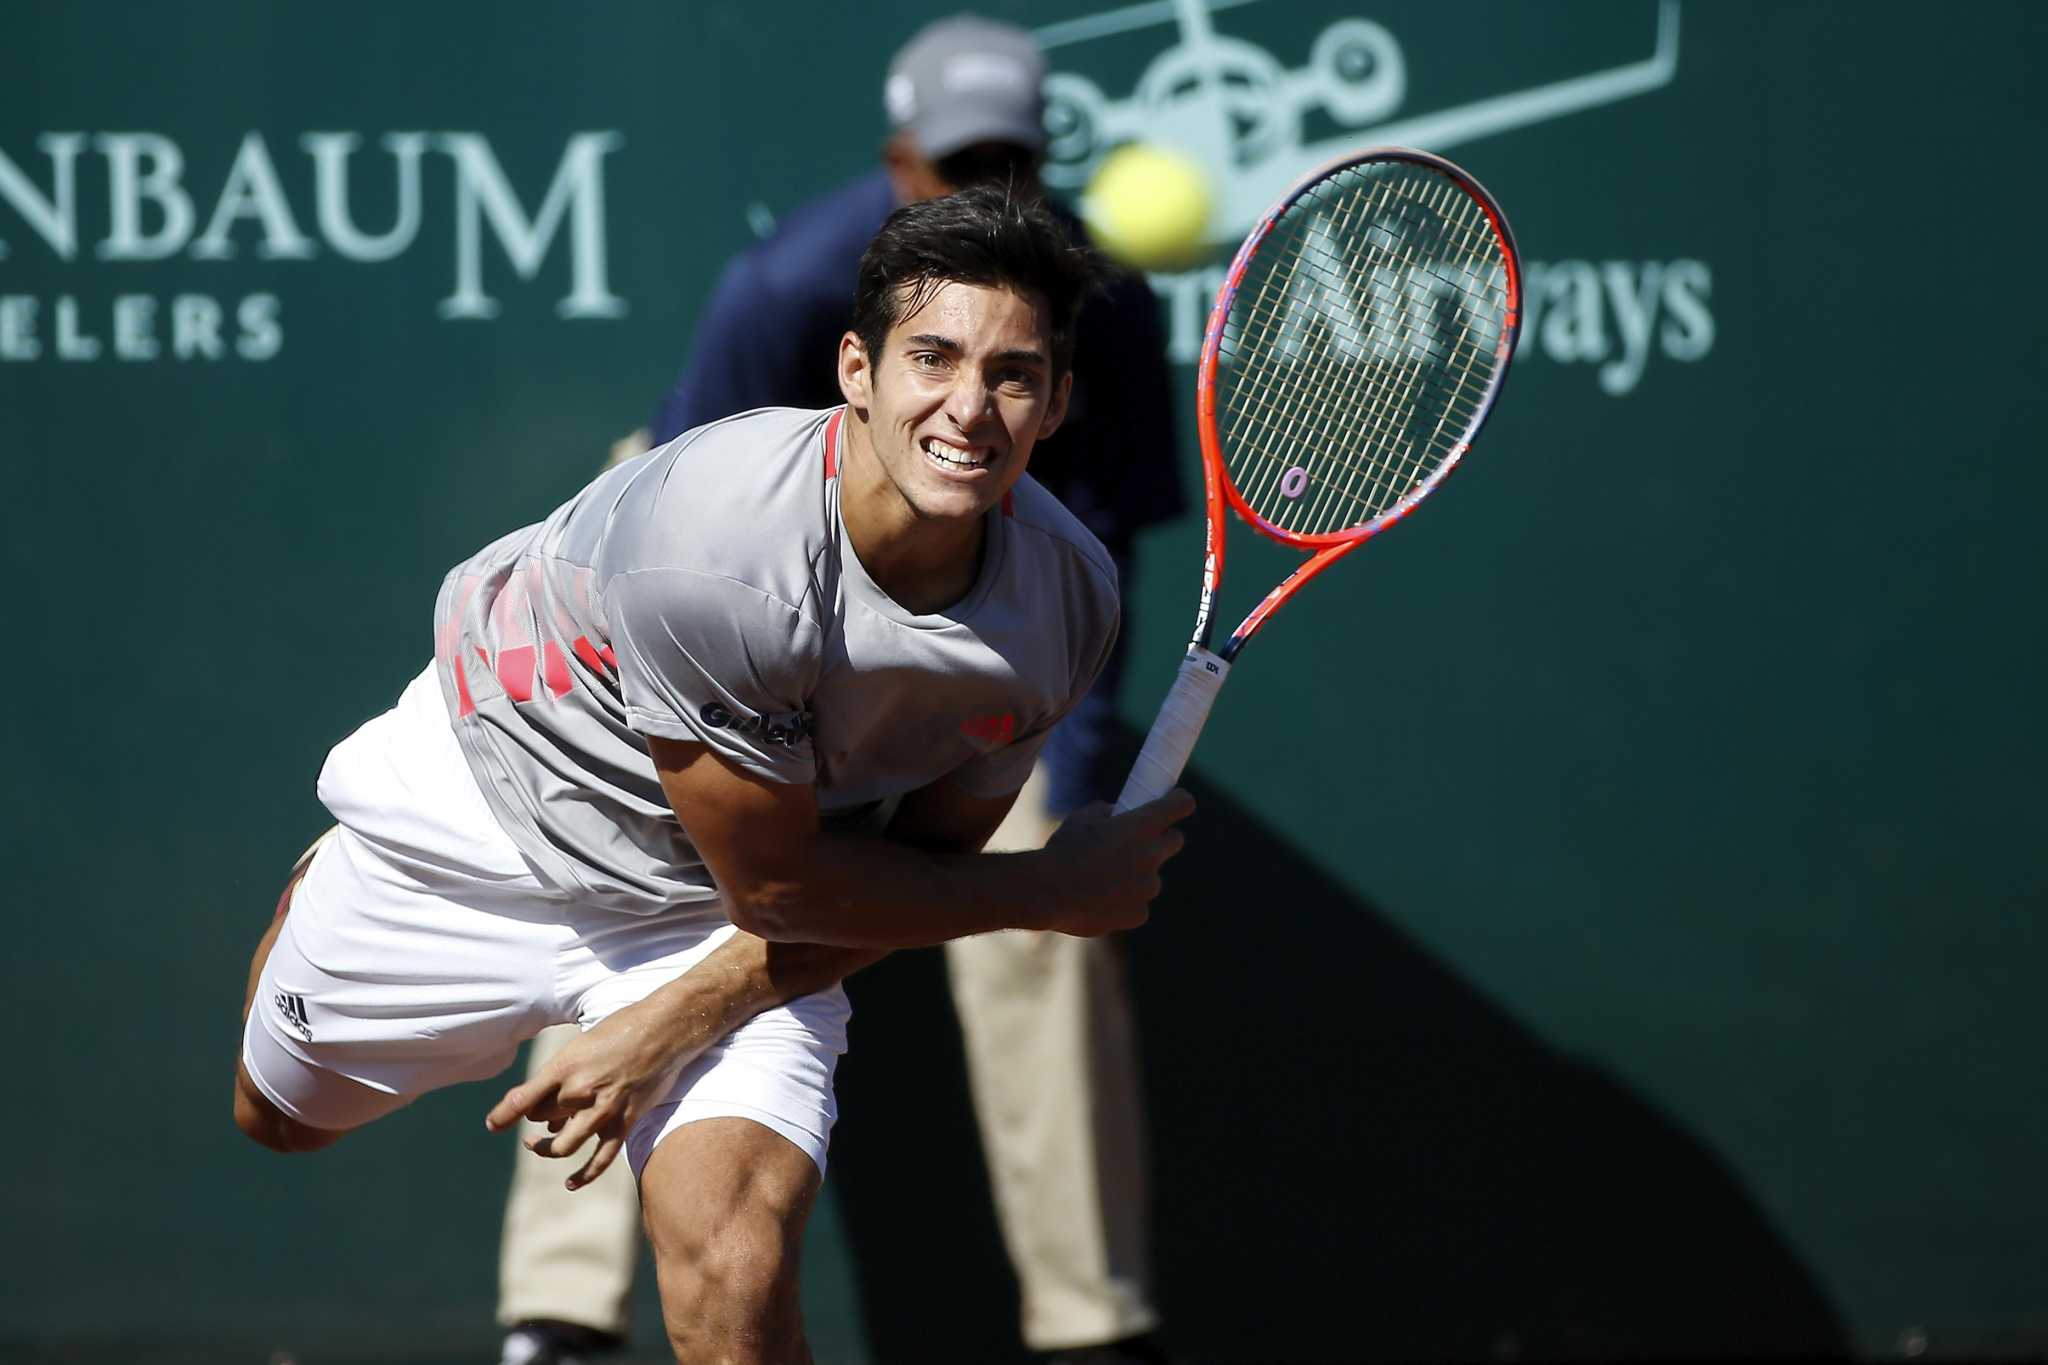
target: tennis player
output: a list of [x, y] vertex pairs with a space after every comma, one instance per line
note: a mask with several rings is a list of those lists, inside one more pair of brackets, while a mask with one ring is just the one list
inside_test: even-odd
[[318, 788], [339, 826], [300, 862], [252, 964], [235, 1098], [237, 1126], [273, 1150], [311, 1151], [439, 1086], [495, 1074], [540, 1027], [575, 1020], [586, 1032], [490, 1112], [493, 1128], [534, 1117], [558, 1130], [534, 1145], [548, 1156], [595, 1150], [573, 1180], [588, 1181], [623, 1149], [639, 1179], [672, 1346], [681, 1360], [807, 1361], [796, 1295], [797, 1251], [824, 1168], [848, 1010], [838, 981], [888, 951], [1014, 926], [1093, 936], [1141, 924], [1193, 801], [1182, 791], [1124, 816], [1084, 811], [1039, 852], [978, 855], [1025, 779], [1042, 739], [1088, 688], [1115, 640], [1115, 574], [1103, 547], [1025, 473], [1035, 443], [1058, 427], [1068, 402], [1073, 321], [1093, 270], [1043, 208], [984, 189], [907, 207], [890, 218], [860, 262], [854, 322], [837, 351], [843, 409], [763, 409], [700, 428], [605, 474], [544, 521], [500, 539], [449, 573], [436, 607], [436, 659], [397, 702], [332, 751]]
[[[949, 941], [942, 954], [997, 1224], [1016, 1281], [1019, 1334], [1042, 1365], [1166, 1365], [1150, 1268], [1147, 1149], [1134, 1013], [1119, 939], [1005, 932]], [[859, 257], [891, 211], [975, 184], [1002, 184], [1037, 194], [1045, 149], [1045, 56], [1033, 36], [1014, 25], [963, 13], [926, 24], [895, 54], [880, 92], [891, 128], [877, 167], [791, 207], [769, 234], [727, 262], [700, 313], [685, 365], [654, 417], [651, 442], [628, 443], [627, 456], [733, 413], [764, 406], [824, 407], [840, 402], [833, 356], [852, 310]], [[1136, 533], [1182, 511], [1177, 422], [1160, 306], [1143, 276], [1116, 271], [1077, 318], [1069, 410], [1056, 436], [1034, 447], [1030, 474], [1109, 549], [1124, 593], [1126, 630], [1092, 689], [1047, 738], [1034, 771], [989, 848], [1010, 851], [1041, 846], [1065, 814], [1117, 793], [1127, 772], [1110, 741], [1130, 617]], [[564, 1190], [560, 1164], [522, 1152], [516, 1157], [500, 1246], [498, 1320], [506, 1329], [499, 1365], [577, 1365], [623, 1348], [639, 1251], [640, 1212], [623, 1168], [572, 1194]], [[859, 1174], [839, 1159], [852, 1235], [862, 1234]], [[538, 1035], [528, 1065], [544, 1068], [573, 1027]], [[909, 1345], [871, 1320], [880, 1354]], [[1053, 202], [1052, 210], [1080, 241], [1082, 226]]]

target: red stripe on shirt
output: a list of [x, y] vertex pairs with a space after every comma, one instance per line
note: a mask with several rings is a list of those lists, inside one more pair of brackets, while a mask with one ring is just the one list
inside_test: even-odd
[[838, 473], [838, 438], [845, 409], [841, 407], [832, 414], [825, 429], [824, 446], [824, 473], [826, 480], [836, 478]]
[[573, 684], [566, 657], [561, 648], [554, 640], [544, 642], [542, 656], [542, 677], [550, 693], [557, 698], [565, 696], [572, 690]]
[[495, 662], [495, 671], [501, 686], [514, 703], [528, 703], [533, 699], [537, 652], [530, 644], [500, 650]]
[[463, 661], [458, 657], [452, 661], [452, 671], [457, 691], [458, 707], [457, 714], [458, 718], [464, 718], [474, 713], [476, 709], [468, 687]]

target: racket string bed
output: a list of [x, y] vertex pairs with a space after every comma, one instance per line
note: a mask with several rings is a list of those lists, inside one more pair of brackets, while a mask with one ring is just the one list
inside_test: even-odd
[[[1429, 360], [1433, 357], [1427, 333], [1417, 330], [1415, 277], [1418, 256], [1430, 246], [1418, 242], [1418, 230], [1441, 218], [1444, 202], [1456, 189], [1440, 182], [1412, 214], [1401, 204], [1395, 212], [1409, 231], [1389, 236], [1407, 243], [1391, 270], [1392, 306], [1374, 303], [1361, 311], [1369, 329], [1347, 385], [1364, 399], [1358, 414], [1366, 435], [1358, 445], [1368, 452], [1366, 460], [1345, 459], [1341, 479], [1325, 478], [1325, 489], [1346, 492], [1368, 520], [1418, 483], [1430, 464], [1426, 446], [1417, 459], [1416, 444], [1408, 437]], [[1318, 532], [1328, 528], [1323, 515], [1333, 509], [1328, 490], [1310, 510], [1306, 523]], [[1347, 384], [1346, 376], [1324, 376], [1333, 383]]]
[[[1280, 401], [1289, 406], [1312, 413], [1330, 427], [1321, 441], [1309, 442], [1288, 439], [1286, 443], [1292, 450], [1341, 448], [1340, 424], [1343, 416], [1329, 404], [1315, 401], [1315, 394], [1328, 389], [1333, 360], [1348, 342], [1332, 319], [1358, 316], [1358, 294], [1352, 272], [1344, 267], [1333, 279], [1329, 270], [1330, 246], [1347, 238], [1356, 215], [1377, 210], [1377, 195], [1350, 197], [1336, 209], [1336, 222], [1314, 217], [1294, 244], [1296, 256], [1290, 272], [1307, 263], [1307, 276], [1319, 290], [1312, 316], [1321, 322], [1310, 335], [1322, 344], [1292, 369], [1290, 386]], [[1248, 495], [1246, 500], [1257, 509], [1268, 505], [1267, 496], [1277, 485], [1284, 490], [1285, 472]], [[1276, 450], [1266, 454], [1266, 463], [1276, 472], [1292, 469]], [[1315, 529], [1316, 513], [1312, 507], [1300, 525], [1285, 527], [1290, 530]], [[1340, 315], [1328, 302], [1345, 309]], [[1283, 521], [1276, 515], [1268, 520]]]
[[[1256, 460], [1245, 491], [1248, 502], [1286, 530], [1313, 534], [1322, 531], [1334, 507], [1365, 510], [1358, 492], [1362, 472], [1352, 460], [1335, 459], [1336, 471], [1325, 470], [1317, 480], [1317, 496], [1306, 504], [1275, 504], [1270, 497], [1277, 482], [1284, 497], [1297, 498], [1310, 481], [1306, 467], [1293, 465], [1279, 453], [1281, 449], [1321, 448], [1335, 452], [1351, 444], [1344, 429], [1368, 414], [1346, 413], [1328, 401], [1305, 404], [1303, 390], [1329, 392], [1349, 363], [1344, 351], [1358, 348], [1359, 337], [1341, 337], [1335, 328], [1318, 328], [1312, 347], [1290, 354], [1292, 379], [1259, 403], [1258, 416], [1266, 418], [1268, 408], [1293, 409], [1295, 416], [1286, 427], [1275, 430], [1268, 421], [1253, 442], [1239, 441]], [[1305, 433], [1300, 413], [1313, 413]], [[1293, 489], [1284, 485], [1290, 474], [1297, 480]]]
[[[1467, 313], [1481, 325], [1460, 328], [1447, 355], [1443, 357], [1445, 374], [1455, 373], [1440, 413], [1427, 439], [1434, 446], [1442, 436], [1446, 425], [1454, 417], [1459, 418], [1458, 434], [1462, 434], [1477, 413], [1476, 399], [1464, 412], [1459, 409], [1480, 357], [1484, 323], [1497, 318], [1504, 305], [1504, 274], [1501, 282], [1475, 280], [1468, 271], [1461, 270], [1456, 281], [1444, 281], [1461, 290], [1466, 297], [1478, 297], [1487, 307]], [[1490, 231], [1483, 210], [1469, 196], [1458, 194], [1457, 225], [1470, 240]], [[1497, 359], [1498, 340], [1495, 336], [1492, 349]], [[1458, 351], [1465, 352], [1461, 363]]]
[[[1422, 383], [1428, 361], [1444, 357], [1431, 353], [1413, 357], [1402, 391], [1402, 414], [1392, 428], [1409, 437], [1405, 447], [1398, 445], [1389, 432], [1375, 431], [1371, 446], [1384, 450], [1385, 455], [1369, 468], [1370, 491], [1376, 494], [1383, 490], [1389, 495], [1387, 506], [1411, 490], [1437, 461], [1432, 461], [1432, 442], [1421, 442], [1419, 458], [1416, 454], [1418, 447], [1410, 431], [1417, 405], [1417, 387]], [[1460, 202], [1470, 203], [1453, 185], [1443, 182], [1427, 206], [1428, 214], [1442, 220], [1444, 199], [1454, 196]], [[1409, 457], [1406, 469], [1396, 463], [1396, 453], [1404, 449]], [[1441, 278], [1430, 270], [1424, 270], [1432, 278]], [[1433, 384], [1436, 372], [1432, 369], [1429, 374]]]
[[1343, 440], [1342, 415], [1328, 405], [1296, 401], [1295, 388], [1315, 388], [1327, 375], [1333, 333], [1326, 328], [1315, 335], [1320, 346], [1313, 345], [1297, 357], [1296, 380], [1261, 397], [1263, 408], [1284, 412], [1286, 425], [1276, 430], [1266, 426], [1267, 442], [1250, 444], [1245, 454], [1256, 461], [1242, 490], [1250, 506], [1264, 507], [1268, 493], [1283, 483], [1291, 467], [1281, 451], [1334, 447]]
[[[1342, 344], [1324, 296], [1341, 293], [1345, 314], [1359, 316], [1357, 281], [1352, 271], [1345, 270], [1334, 280], [1326, 267], [1324, 244], [1348, 232], [1352, 217], [1361, 210], [1374, 214], [1380, 205], [1380, 185], [1366, 197], [1352, 196], [1332, 226], [1323, 217], [1308, 218], [1306, 227], [1281, 249], [1284, 265], [1269, 278], [1284, 278], [1284, 285], [1276, 299], [1270, 290], [1261, 290], [1246, 328], [1247, 350], [1256, 356], [1256, 343], [1296, 318], [1300, 310], [1288, 310], [1287, 300], [1303, 297], [1298, 278], [1304, 266], [1319, 289], [1308, 297], [1310, 315], [1323, 323], [1309, 332], [1309, 346], [1272, 347], [1273, 352], [1287, 359], [1289, 374], [1284, 380], [1255, 391], [1254, 422], [1237, 424], [1242, 438], [1273, 410], [1316, 413], [1320, 435], [1332, 436], [1343, 417], [1328, 403], [1310, 403], [1304, 390], [1328, 386], [1333, 349]], [[1249, 453], [1259, 462], [1245, 489], [1248, 503], [1262, 507], [1275, 481], [1290, 467], [1279, 449], [1303, 449], [1295, 431], [1267, 433], [1268, 441], [1251, 441]], [[1255, 375], [1239, 372], [1236, 386], [1240, 390], [1254, 383]], [[1332, 449], [1337, 443], [1327, 439], [1306, 447]]]
[[[1283, 450], [1333, 449], [1341, 416], [1328, 405], [1312, 402], [1312, 391], [1327, 378], [1329, 350], [1335, 342], [1336, 330], [1328, 324], [1331, 312], [1322, 299], [1334, 283], [1309, 251], [1312, 242], [1328, 239], [1331, 231], [1314, 218], [1284, 249], [1284, 282], [1277, 296], [1264, 289], [1250, 312], [1242, 345], [1248, 355], [1278, 354], [1289, 362], [1287, 378], [1254, 392], [1256, 416], [1244, 429], [1247, 437], [1275, 410], [1297, 417], [1305, 411], [1315, 415], [1329, 428], [1320, 442], [1302, 442], [1291, 429], [1271, 433], [1267, 441], [1250, 440], [1248, 454], [1259, 462], [1244, 490], [1249, 506], [1264, 506], [1266, 494], [1294, 468], [1283, 456]], [[1278, 345], [1272, 334], [1276, 329], [1298, 324], [1302, 310], [1290, 307], [1288, 301], [1300, 297], [1298, 278], [1304, 264], [1308, 267], [1307, 278], [1320, 292], [1308, 296], [1310, 315], [1324, 322], [1309, 332], [1309, 342], [1295, 346]], [[1363, 208], [1370, 212], [1377, 204], [1351, 200], [1334, 231], [1348, 230], [1351, 215]], [[1344, 293], [1349, 312], [1356, 313], [1356, 298], [1347, 272]], [[1239, 371], [1238, 387], [1250, 383], [1252, 376]]]
[[[1291, 357], [1293, 377], [1283, 385], [1275, 385], [1257, 395], [1257, 421], [1249, 424], [1236, 449], [1241, 453], [1234, 463], [1245, 470], [1244, 496], [1249, 505], [1262, 509], [1270, 505], [1270, 494], [1283, 487], [1293, 470], [1301, 467], [1288, 458], [1288, 452], [1338, 446], [1347, 439], [1343, 414], [1327, 404], [1305, 402], [1298, 391], [1314, 389], [1327, 383], [1333, 346], [1332, 333], [1325, 329], [1301, 352]], [[1290, 531], [1304, 528], [1290, 523], [1304, 519], [1277, 515], [1268, 517]], [[1276, 426], [1273, 413], [1282, 414], [1282, 424]]]
[[[1504, 291], [1484, 211], [1450, 179], [1423, 170], [1430, 183], [1422, 198], [1404, 198], [1394, 175], [1353, 177], [1364, 185], [1324, 186], [1276, 244], [1257, 287], [1239, 298], [1244, 321], [1224, 337], [1226, 433], [1234, 479], [1247, 506], [1284, 531], [1311, 536], [1370, 521], [1401, 502], [1447, 458], [1474, 411], [1459, 404], [1491, 352], [1485, 327]], [[1306, 504], [1296, 501], [1311, 482], [1316, 493]], [[1473, 261], [1485, 261], [1484, 278], [1474, 275]], [[1416, 431], [1418, 408], [1429, 425]]]
[[[1289, 300], [1297, 297], [1296, 273], [1308, 258], [1300, 240], [1294, 240], [1283, 251], [1284, 266], [1269, 271], [1257, 297], [1247, 310], [1239, 338], [1231, 349], [1239, 356], [1258, 356], [1275, 351], [1291, 360], [1303, 359], [1303, 353], [1293, 345], [1294, 338], [1286, 338], [1286, 346], [1272, 334], [1277, 327], [1283, 327], [1297, 318], [1299, 311], [1288, 306]], [[1258, 395], [1264, 407], [1278, 407], [1285, 401], [1298, 396], [1290, 392], [1284, 395], [1270, 388]]]
[[[1362, 475], [1367, 494], [1375, 493], [1383, 481], [1391, 486], [1408, 467], [1400, 458], [1413, 453], [1412, 443], [1404, 445], [1397, 436], [1411, 420], [1415, 405], [1415, 391], [1423, 371], [1422, 357], [1412, 357], [1403, 372], [1398, 353], [1393, 350], [1400, 339], [1373, 331], [1368, 334], [1369, 345], [1387, 347], [1386, 353], [1372, 357], [1383, 368], [1400, 373], [1395, 382], [1380, 384], [1371, 395], [1371, 404], [1378, 409], [1367, 424], [1364, 448], [1370, 453], [1361, 468], [1355, 460], [1345, 462]], [[1397, 267], [1397, 275], [1405, 275], [1416, 252], [1413, 243]], [[1368, 495], [1359, 498], [1371, 517], [1378, 505]]]
[[[1305, 411], [1318, 412], [1314, 406], [1300, 402], [1295, 383], [1284, 383], [1253, 390], [1253, 406], [1239, 411], [1228, 438], [1233, 448], [1249, 447], [1248, 453], [1261, 462], [1261, 468], [1273, 478], [1282, 478], [1287, 467], [1278, 450], [1295, 446], [1289, 431], [1282, 430], [1275, 441], [1268, 443], [1252, 439], [1252, 434], [1279, 412], [1291, 423]], [[1262, 290], [1239, 341], [1246, 355], [1260, 356], [1272, 348], [1287, 358], [1296, 377], [1305, 372], [1300, 363], [1309, 359], [1307, 352], [1318, 335], [1327, 342], [1328, 333], [1311, 334], [1310, 341], [1297, 349], [1292, 343], [1282, 346], [1271, 334], [1274, 325], [1292, 316], [1284, 301], [1294, 295], [1296, 273], [1304, 258], [1297, 242], [1295, 251], [1286, 258], [1285, 270], [1268, 275], [1268, 283], [1277, 278], [1282, 280], [1279, 297], [1268, 302], [1269, 290]], [[1240, 371], [1232, 390], [1240, 389], [1245, 379]]]
[[[1324, 439], [1313, 443], [1288, 440], [1292, 450], [1317, 449], [1328, 451], [1342, 471], [1352, 464], [1340, 454], [1349, 443], [1342, 432], [1349, 414], [1322, 397], [1341, 387], [1341, 375], [1349, 363], [1344, 352], [1370, 342], [1370, 331], [1363, 337], [1344, 335], [1337, 326], [1327, 323], [1328, 312], [1323, 313], [1326, 323], [1316, 333], [1322, 344], [1300, 369], [1296, 386], [1307, 391], [1301, 399], [1325, 426]], [[1323, 514], [1331, 493], [1347, 490], [1339, 478], [1328, 474], [1318, 479], [1303, 479], [1317, 485], [1315, 497], [1307, 504], [1296, 501], [1288, 508], [1271, 503], [1268, 495], [1276, 489], [1271, 482], [1246, 498], [1255, 509], [1273, 508], [1268, 518], [1288, 530], [1312, 534], [1324, 530]], [[1325, 295], [1336, 294], [1356, 312], [1357, 284], [1348, 271], [1341, 280], [1329, 280], [1321, 268], [1311, 272], [1324, 280]], [[1277, 468], [1287, 463], [1276, 454], [1269, 461]], [[1284, 485], [1277, 490], [1286, 495]]]

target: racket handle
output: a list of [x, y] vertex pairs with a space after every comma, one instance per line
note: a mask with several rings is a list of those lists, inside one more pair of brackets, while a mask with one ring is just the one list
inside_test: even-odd
[[1191, 646], [1113, 809], [1120, 813], [1158, 798], [1174, 787], [1183, 771], [1231, 664], [1202, 646]]

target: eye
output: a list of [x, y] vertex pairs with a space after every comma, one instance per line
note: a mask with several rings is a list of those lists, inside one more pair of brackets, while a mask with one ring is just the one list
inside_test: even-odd
[[1037, 374], [1027, 369], [1012, 368], [1001, 371], [997, 376], [997, 382], [1007, 387], [1022, 391], [1029, 391], [1035, 389], [1039, 383]]
[[946, 358], [940, 353], [933, 351], [918, 351], [911, 354], [911, 362], [914, 368], [932, 371], [943, 369], [946, 364]]

